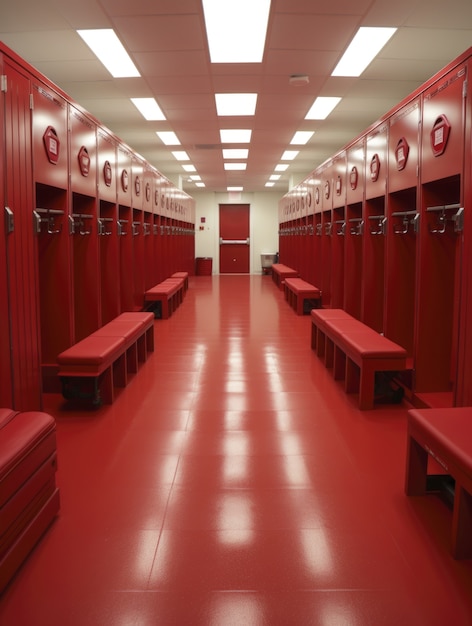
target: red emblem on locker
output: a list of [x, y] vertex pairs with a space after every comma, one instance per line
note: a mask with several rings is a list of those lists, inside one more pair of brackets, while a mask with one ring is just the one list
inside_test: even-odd
[[122, 172], [121, 177], [121, 183], [122, 189], [125, 193], [128, 189], [129, 185], [129, 177], [128, 173], [126, 169], [125, 168]]
[[112, 182], [112, 168], [110, 163], [107, 159], [104, 164], [103, 171], [104, 179], [106, 186], [110, 187]]
[[316, 187], [315, 190], [315, 203], [318, 204], [320, 203], [320, 192], [319, 187]]
[[155, 190], [154, 197], [154, 203], [157, 207], [159, 203], [159, 194], [158, 190]]
[[380, 159], [377, 153], [373, 155], [370, 165], [370, 171], [371, 179], [374, 183], [378, 179], [380, 171]]
[[79, 166], [82, 176], [86, 177], [89, 173], [91, 160], [87, 148], [84, 146], [82, 146], [79, 151], [78, 156]]
[[312, 203], [312, 194], [310, 191], [307, 197], [307, 206], [310, 207]]
[[342, 179], [340, 175], [338, 175], [336, 182], [336, 193], [338, 196], [341, 195], [342, 189]]
[[357, 188], [358, 180], [358, 171], [356, 166], [353, 166], [350, 173], [350, 186], [353, 191]]
[[59, 158], [60, 146], [60, 142], [56, 131], [52, 126], [48, 126], [43, 136], [44, 145], [48, 159], [52, 164], [57, 164]]
[[135, 181], [135, 192], [138, 197], [140, 195], [141, 187], [141, 182], [139, 176], [136, 176]]
[[433, 126], [431, 133], [431, 145], [433, 153], [435, 157], [442, 155], [445, 151], [451, 128], [449, 121], [445, 115], [440, 115], [436, 120]]
[[146, 201], [149, 201], [151, 196], [151, 188], [149, 182], [147, 182], [145, 188], [145, 193]]
[[409, 147], [408, 143], [403, 136], [398, 142], [395, 151], [395, 156], [397, 164], [397, 170], [400, 171], [404, 169], [406, 165], [408, 159], [409, 151]]

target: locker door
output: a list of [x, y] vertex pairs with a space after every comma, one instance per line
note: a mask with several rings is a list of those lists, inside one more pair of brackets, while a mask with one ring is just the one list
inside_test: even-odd
[[32, 152], [31, 135], [30, 79], [5, 58], [4, 73], [6, 80], [6, 90], [4, 94], [4, 160], [5, 204], [12, 212], [14, 223], [12, 231], [6, 237], [6, 259], [8, 279], [8, 300], [10, 327], [12, 401], [11, 406], [18, 410], [36, 410], [41, 408], [41, 387], [39, 337], [39, 302], [37, 290], [36, 250], [32, 222], [32, 210], [34, 200], [31, 156]]

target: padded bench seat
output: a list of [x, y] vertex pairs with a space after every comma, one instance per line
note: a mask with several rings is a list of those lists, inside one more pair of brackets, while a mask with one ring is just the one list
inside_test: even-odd
[[54, 480], [57, 468], [56, 451], [56, 427], [54, 419], [48, 414], [38, 411], [20, 412], [5, 408], [0, 408], [0, 593], [1, 593], [55, 517], [59, 509], [59, 491]]
[[[102, 402], [110, 404], [114, 401], [114, 386], [122, 387], [126, 386], [129, 372], [136, 372], [140, 361], [145, 361], [148, 353], [154, 350], [154, 317], [152, 313], [142, 312], [124, 313], [58, 355], [57, 360], [59, 367], [58, 374], [62, 381], [63, 394], [66, 399], [74, 399], [91, 396], [93, 404], [98, 405]], [[85, 384], [83, 379], [87, 379], [92, 386]]]
[[408, 411], [407, 451], [406, 466], [405, 491], [408, 496], [424, 496], [428, 491], [428, 458], [432, 458], [441, 466], [445, 473], [455, 480], [452, 525], [452, 541], [451, 548], [453, 556], [458, 559], [472, 558], [472, 407], [455, 407], [453, 408], [423, 409], [412, 409]]
[[159, 283], [145, 292], [144, 298], [145, 304], [154, 303], [159, 303], [160, 310], [156, 310], [156, 316], [159, 316], [163, 319], [168, 319], [183, 301], [185, 279], [180, 277], [170, 277]]
[[299, 272], [283, 264], [279, 263], [272, 264], [272, 279], [275, 283], [279, 289], [284, 290], [284, 282], [286, 278], [295, 277], [299, 277]]
[[351, 316], [342, 309], [323, 310], [313, 309], [311, 313], [312, 324], [311, 345], [320, 357], [324, 359], [326, 367], [332, 367], [335, 380], [344, 380], [346, 393], [359, 393], [359, 408], [363, 410], [372, 409], [374, 405], [375, 387], [375, 372], [382, 372], [401, 371], [407, 369], [407, 353], [405, 349]]
[[183, 279], [184, 283], [184, 293], [188, 290], [189, 282], [189, 273], [185, 271], [180, 271], [173, 273], [170, 278], [174, 278]]
[[[291, 307], [295, 310], [298, 315], [302, 315], [306, 312], [309, 313], [311, 309], [321, 307], [321, 290], [301, 278], [295, 277], [287, 277], [284, 281], [284, 288], [285, 298]], [[307, 308], [304, 304], [308, 304], [308, 311]]]

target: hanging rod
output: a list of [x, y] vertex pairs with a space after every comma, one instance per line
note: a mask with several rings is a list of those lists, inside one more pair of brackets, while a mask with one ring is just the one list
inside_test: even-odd
[[360, 236], [363, 234], [364, 228], [364, 219], [362, 218], [351, 218], [347, 221], [352, 224], [356, 224], [350, 230], [351, 235]]
[[65, 211], [60, 209], [40, 208], [38, 207], [34, 209], [37, 213], [42, 215], [43, 214], [55, 215], [59, 216], [60, 215], [64, 215]]
[[368, 215], [368, 219], [377, 221], [378, 225], [375, 231], [371, 226], [370, 231], [370, 235], [386, 235], [387, 231], [387, 218], [382, 214], [377, 215], [369, 216]]
[[[434, 212], [439, 213], [437, 220], [437, 228], [430, 228], [430, 232], [434, 234], [441, 234], [445, 233], [448, 219], [454, 223], [454, 232], [459, 233], [463, 231], [464, 223], [463, 224], [464, 214], [464, 208], [459, 203], [455, 204], [434, 206], [425, 208], [427, 212]], [[450, 211], [455, 209], [456, 213], [448, 218], [446, 215], [446, 211]]]
[[336, 234], [340, 236], [345, 236], [346, 222], [345, 220], [335, 220], [334, 224], [340, 225], [340, 227], [341, 228], [337, 229]]
[[407, 234], [409, 231], [410, 224], [413, 225], [413, 231], [416, 235], [419, 231], [419, 223], [420, 215], [417, 211], [413, 210], [414, 211], [396, 212], [392, 213], [392, 217], [402, 217], [401, 227], [395, 227], [395, 225], [393, 230], [394, 234]]

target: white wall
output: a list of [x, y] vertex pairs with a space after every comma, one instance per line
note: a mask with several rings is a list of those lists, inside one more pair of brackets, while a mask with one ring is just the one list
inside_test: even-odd
[[[270, 192], [233, 194], [194, 191], [191, 195], [196, 200], [195, 245], [195, 257], [211, 257], [213, 261], [213, 274], [219, 274], [219, 204], [250, 204], [250, 273], [261, 274], [261, 253], [269, 252], [274, 253], [278, 251], [278, 204], [281, 197], [280, 192]], [[206, 219], [204, 223], [200, 222], [202, 218]]]

